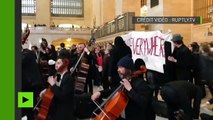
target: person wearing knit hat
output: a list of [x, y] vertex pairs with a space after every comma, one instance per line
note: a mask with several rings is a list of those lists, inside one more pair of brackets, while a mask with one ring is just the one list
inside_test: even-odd
[[172, 39], [170, 40], [174, 42], [181, 41], [183, 40], [183, 37], [179, 34], [174, 34]]
[[[152, 110], [151, 104], [153, 92], [151, 88], [148, 85], [143, 79], [143, 78], [139, 76], [137, 77], [133, 77], [134, 67], [133, 59], [128, 55], [120, 59], [117, 64], [118, 68], [118, 73], [122, 80], [119, 82], [123, 85], [124, 89], [123, 90], [128, 100], [127, 106], [125, 108], [125, 120], [155, 120], [155, 115], [153, 111]], [[109, 90], [102, 90], [104, 91], [97, 92], [92, 95], [91, 98], [94, 102], [97, 98], [102, 97], [109, 97], [105, 95], [110, 95], [109, 92]], [[111, 89], [111, 93], [115, 91]]]
[[125, 79], [123, 78], [127, 79], [131, 78], [132, 73], [134, 68], [134, 64], [132, 58], [128, 55], [126, 56], [125, 56], [119, 60], [117, 64], [118, 68], [118, 73], [121, 79]]
[[118, 67], [121, 66], [131, 70], [135, 69], [134, 68], [134, 64], [132, 58], [128, 55], [125, 56], [118, 61], [117, 65]]

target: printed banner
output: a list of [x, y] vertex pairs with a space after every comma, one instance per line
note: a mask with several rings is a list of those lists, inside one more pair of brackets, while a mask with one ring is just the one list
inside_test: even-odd
[[151, 32], [131, 32], [125, 35], [121, 36], [129, 47], [131, 48], [134, 62], [137, 58], [142, 58], [146, 64], [146, 66], [148, 69], [156, 71], [161, 73], [165, 72], [163, 70], [163, 66], [165, 63], [165, 59], [164, 42], [166, 41], [170, 41], [172, 37], [171, 31], [165, 34], [163, 34], [159, 31], [153, 31]]

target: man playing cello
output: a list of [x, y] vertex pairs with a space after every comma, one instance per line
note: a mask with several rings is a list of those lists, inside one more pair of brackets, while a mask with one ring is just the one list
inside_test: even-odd
[[[57, 60], [55, 64], [55, 68], [58, 73], [59, 75], [60, 73], [60, 79], [57, 83], [57, 77], [51, 76], [48, 77], [48, 82], [50, 85], [50, 89], [51, 91], [54, 95], [51, 106], [50, 107], [49, 113], [47, 117], [47, 120], [75, 120], [73, 113], [73, 109], [74, 103], [73, 104], [74, 94], [74, 81], [69, 72], [68, 67], [70, 62], [69, 59], [69, 55], [63, 54], [62, 54], [57, 58]], [[46, 89], [41, 92], [40, 96], [44, 96]], [[42, 100], [43, 102], [43, 99]]]
[[[133, 72], [134, 66], [132, 58], [128, 57], [130, 56], [126, 56], [122, 58], [121, 58], [118, 63], [117, 62], [119, 76], [120, 76], [122, 80], [120, 83], [123, 84], [124, 88], [125, 88], [124, 92], [125, 94], [128, 98], [129, 99], [125, 109], [124, 111], [125, 113], [125, 119], [128, 120], [154, 120], [154, 117], [151, 111], [151, 105], [152, 93], [153, 93], [151, 89], [143, 79], [142, 74], [144, 73], [144, 69], [142, 70], [143, 69], [136, 70], [140, 72], [134, 73]], [[106, 97], [110, 93], [113, 91], [109, 90], [105, 90], [103, 91], [97, 92], [92, 95], [91, 98], [93, 101], [100, 97]], [[97, 120], [101, 120], [100, 119], [96, 117], [95, 119]], [[109, 118], [106, 119], [113, 120], [115, 119]], [[140, 68], [142, 67], [137, 67]]]

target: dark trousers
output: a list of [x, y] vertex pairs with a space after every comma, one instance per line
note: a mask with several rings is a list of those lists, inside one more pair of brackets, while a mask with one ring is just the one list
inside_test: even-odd
[[201, 120], [213, 120], [213, 116], [211, 115], [205, 114], [207, 113], [202, 113], [201, 115], [200, 113]]
[[88, 93], [88, 86], [89, 88], [89, 93], [93, 94], [93, 86], [92, 77], [89, 73], [86, 80], [86, 84], [85, 87], [84, 92]]
[[178, 111], [180, 109], [179, 106], [179, 102], [176, 91], [172, 88], [168, 86], [163, 86], [165, 87], [162, 87], [161, 91], [161, 95], [162, 99], [166, 102], [168, 109], [168, 119], [171, 120], [176, 120], [175, 115], [175, 111]]

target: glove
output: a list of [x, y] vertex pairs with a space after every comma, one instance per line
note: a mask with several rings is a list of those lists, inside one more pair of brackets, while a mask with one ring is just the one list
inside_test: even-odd
[[48, 65], [54, 65], [55, 63], [55, 61], [51, 59], [48, 61]]
[[90, 52], [87, 48], [88, 47], [85, 47], [84, 50], [87, 54], [88, 56]]

